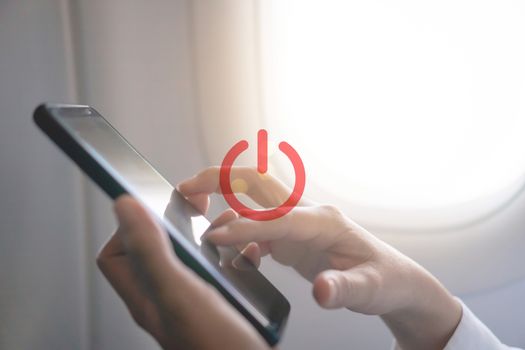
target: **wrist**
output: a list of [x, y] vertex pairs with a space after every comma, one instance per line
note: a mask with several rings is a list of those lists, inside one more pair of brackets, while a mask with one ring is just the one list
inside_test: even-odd
[[443, 349], [454, 332], [462, 316], [462, 306], [435, 277], [418, 265], [418, 270], [414, 275], [412, 286], [407, 303], [400, 308], [380, 316], [392, 332], [401, 348], [405, 350], [416, 349]]

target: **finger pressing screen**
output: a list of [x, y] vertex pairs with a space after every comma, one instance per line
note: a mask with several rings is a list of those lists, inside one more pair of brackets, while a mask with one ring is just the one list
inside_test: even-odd
[[293, 241], [301, 241], [312, 240], [323, 233], [321, 219], [319, 213], [315, 207], [296, 207], [284, 216], [274, 220], [266, 221], [256, 221], [245, 218], [230, 221], [222, 226], [213, 229], [206, 233], [206, 238], [218, 245], [233, 245], [252, 242], [256, 242], [271, 241], [281, 239], [285, 239]]

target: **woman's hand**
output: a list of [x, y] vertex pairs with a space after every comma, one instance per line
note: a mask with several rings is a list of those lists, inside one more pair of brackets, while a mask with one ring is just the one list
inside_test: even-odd
[[[443, 349], [461, 318], [461, 306], [434, 277], [419, 265], [358, 225], [332, 206], [318, 205], [303, 199], [300, 205], [281, 218], [269, 221], [255, 221], [237, 216], [229, 209], [212, 224], [213, 228], [205, 236], [217, 245], [249, 246], [253, 257], [255, 251], [262, 255], [270, 254], [276, 261], [293, 268], [304, 277], [313, 283], [313, 295], [317, 302], [325, 308], [346, 308], [360, 313], [380, 315], [393, 332], [403, 349]], [[238, 167], [232, 169], [232, 181], [243, 182], [243, 192], [263, 207], [277, 207], [291, 194], [289, 189], [271, 176], [258, 174], [254, 168]], [[203, 212], [207, 210], [210, 193], [219, 192], [219, 168], [213, 167], [178, 185], [179, 190]], [[253, 249], [254, 243], [259, 249]]]
[[166, 234], [138, 202], [128, 196], [122, 196], [115, 202], [115, 212], [121, 225], [100, 252], [97, 261], [99, 268], [125, 303], [137, 324], [151, 334], [164, 349], [268, 349], [267, 345], [255, 329], [210, 286], [181, 263], [175, 256]]

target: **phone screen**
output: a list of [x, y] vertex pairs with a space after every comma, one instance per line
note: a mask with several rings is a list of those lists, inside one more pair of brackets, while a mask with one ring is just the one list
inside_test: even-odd
[[283, 304], [283, 297], [250, 262], [235, 249], [228, 247], [217, 247], [200, 239], [211, 223], [203, 216], [162, 176], [103, 118], [95, 110], [88, 108], [80, 115], [77, 108], [70, 112], [67, 108], [58, 108], [53, 113], [56, 119], [97, 162], [121, 183], [125, 183], [129, 192], [145, 204], [157, 217], [162, 219], [167, 226], [169, 234], [179, 242], [183, 240], [202, 256], [234, 289], [233, 293], [240, 303], [265, 327], [273, 327], [272, 314], [280, 313], [275, 307]]

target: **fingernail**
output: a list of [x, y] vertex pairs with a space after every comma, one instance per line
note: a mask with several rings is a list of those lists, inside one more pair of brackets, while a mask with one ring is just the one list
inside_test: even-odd
[[223, 235], [227, 233], [227, 227], [225, 226], [219, 226], [221, 227], [214, 228], [210, 230], [203, 234], [203, 239], [206, 239], [210, 237], [211, 236], [219, 236]]

